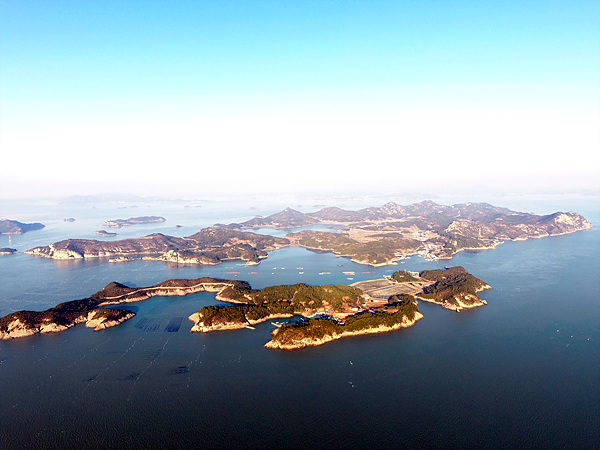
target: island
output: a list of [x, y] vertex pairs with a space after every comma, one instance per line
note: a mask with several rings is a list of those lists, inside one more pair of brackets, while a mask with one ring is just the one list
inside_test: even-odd
[[232, 306], [207, 306], [188, 317], [194, 323], [191, 332], [204, 332], [245, 328], [275, 318], [288, 318], [294, 316], [303, 316], [301, 320], [285, 324], [273, 322], [278, 327], [273, 330], [271, 340], [264, 345], [268, 348], [294, 350], [323, 344], [338, 339], [358, 335], [387, 332], [411, 326], [424, 316], [418, 309], [418, 300], [423, 299], [453, 310], [482, 306], [486, 304], [476, 293], [491, 287], [468, 272], [459, 266], [438, 271], [425, 271], [413, 274], [403, 271], [396, 272], [388, 278], [358, 282], [351, 286], [341, 285], [310, 286], [302, 283], [291, 285], [266, 287], [261, 290], [253, 290], [245, 283], [233, 288], [224, 289], [219, 295], [220, 300], [237, 303]]
[[96, 234], [105, 237], [113, 237], [117, 236], [117, 233], [112, 232], [108, 232], [105, 230], [99, 230], [94, 233]]
[[[179, 264], [217, 264], [230, 259], [241, 259], [250, 264], [257, 264], [273, 250], [288, 246], [298, 246], [317, 251], [333, 252], [337, 256], [346, 256], [358, 263], [375, 266], [390, 264], [412, 255], [419, 255], [427, 260], [448, 259], [460, 251], [476, 251], [494, 248], [505, 241], [514, 241], [560, 235], [590, 229], [591, 225], [585, 218], [574, 212], [558, 212], [544, 216], [518, 212], [484, 203], [468, 203], [446, 206], [427, 201], [404, 206], [391, 202], [379, 207], [370, 207], [355, 211], [344, 210], [336, 207], [323, 208], [313, 213], [303, 213], [289, 208], [266, 217], [258, 216], [243, 223], [219, 224], [205, 228], [190, 236], [182, 238], [157, 233], [142, 237], [109, 242], [93, 240], [70, 239], [27, 250], [27, 254], [57, 259], [108, 257], [112, 259], [121, 257], [140, 258]], [[286, 237], [276, 237], [252, 232], [257, 228], [293, 228], [312, 225], [336, 226], [340, 232], [308, 230], [288, 233]]]
[[4, 219], [0, 221], [0, 234], [9, 235], [19, 235], [27, 232], [41, 229], [45, 227], [45, 225], [41, 223], [24, 223], [14, 220]]
[[11, 248], [0, 248], [0, 255], [9, 255], [14, 254], [18, 252], [17, 249]]
[[167, 221], [164, 217], [156, 216], [142, 216], [140, 217], [133, 217], [126, 219], [120, 219], [110, 220], [105, 222], [101, 226], [105, 228], [120, 228], [124, 226], [130, 226], [139, 224], [154, 223], [159, 223]]
[[418, 309], [418, 299], [426, 299], [450, 309], [468, 308], [486, 305], [475, 293], [491, 287], [470, 274], [463, 267], [452, 267], [444, 270], [415, 273], [400, 271], [383, 279], [363, 281], [351, 286], [341, 284], [337, 285], [311, 286], [303, 283], [269, 286], [262, 289], [254, 289], [245, 281], [203, 277], [195, 279], [173, 279], [148, 287], [131, 287], [112, 281], [106, 287], [87, 298], [65, 302], [44, 311], [17, 311], [0, 318], [0, 339], [13, 339], [37, 334], [63, 331], [81, 323], [97, 331], [118, 325], [134, 316], [132, 311], [108, 306], [141, 301], [157, 296], [183, 296], [199, 292], [214, 292], [216, 299], [231, 304], [205, 306], [187, 318], [194, 323], [190, 332], [207, 332], [245, 328], [269, 320], [299, 316], [303, 318], [290, 323], [273, 323], [277, 328], [272, 331], [270, 340], [264, 347], [291, 350], [323, 344], [337, 339], [358, 335], [386, 332], [411, 326], [424, 316]]
[[41, 333], [47, 333], [63, 331], [79, 323], [85, 323], [87, 327], [97, 330], [105, 329], [120, 324], [136, 315], [128, 309], [104, 308], [104, 306], [145, 300], [155, 296], [181, 296], [199, 292], [219, 292], [229, 286], [236, 287], [240, 282], [203, 277], [198, 279], [190, 280], [172, 279], [151, 287], [137, 288], [129, 287], [117, 282], [109, 283], [106, 287], [87, 298], [65, 302], [47, 310], [39, 312], [35, 311], [17, 311], [0, 318], [0, 340], [18, 338]]

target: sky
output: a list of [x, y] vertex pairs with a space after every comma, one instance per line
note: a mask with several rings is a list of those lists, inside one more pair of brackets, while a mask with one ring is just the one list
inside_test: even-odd
[[421, 192], [600, 193], [600, 2], [580, 0], [556, 1], [326, 1], [14, 1], [0, 0], [0, 198], [126, 192], [142, 195], [193, 195], [298, 192]]

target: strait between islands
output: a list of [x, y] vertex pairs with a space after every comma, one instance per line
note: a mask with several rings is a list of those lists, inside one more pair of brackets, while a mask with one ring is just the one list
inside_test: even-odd
[[206, 306], [188, 317], [194, 323], [190, 332], [204, 332], [245, 328], [269, 320], [299, 316], [304, 317], [291, 323], [277, 325], [265, 347], [291, 350], [318, 345], [337, 339], [357, 335], [386, 332], [411, 326], [424, 316], [418, 309], [418, 299], [434, 302], [448, 309], [473, 308], [487, 303], [476, 295], [479, 291], [491, 288], [487, 284], [470, 274], [462, 266], [441, 270], [424, 271], [419, 274], [399, 271], [387, 278], [356, 283], [352, 286], [344, 285], [313, 286], [302, 284], [271, 286], [256, 291], [246, 281], [217, 279], [206, 277], [195, 279], [172, 279], [151, 287], [134, 288], [115, 282], [87, 298], [63, 303], [43, 312], [19, 311], [0, 318], [0, 339], [12, 339], [37, 334], [63, 331], [81, 322], [97, 331], [118, 325], [136, 315], [130, 310], [105, 306], [141, 301], [156, 296], [182, 296], [199, 292], [215, 292], [217, 300], [234, 304], [223, 306]]

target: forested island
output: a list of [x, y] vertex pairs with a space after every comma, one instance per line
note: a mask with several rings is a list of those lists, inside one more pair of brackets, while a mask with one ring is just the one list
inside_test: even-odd
[[[179, 264], [218, 264], [229, 259], [241, 259], [250, 264], [257, 264], [273, 250], [288, 246], [299, 246], [314, 250], [332, 252], [338, 256], [347, 256], [356, 262], [375, 266], [384, 265], [415, 254], [430, 260], [450, 258], [459, 251], [491, 249], [506, 241], [561, 235], [591, 228], [591, 223], [575, 212], [558, 212], [544, 216], [518, 212], [484, 203], [468, 203], [445, 206], [427, 200], [411, 205], [403, 206], [390, 202], [380, 207], [372, 207], [351, 211], [334, 207], [324, 208], [312, 213], [303, 213], [289, 208], [266, 217], [258, 216], [243, 223], [219, 224], [205, 228], [190, 236], [182, 238], [156, 233], [144, 237], [111, 241], [69, 239], [28, 250], [27, 254], [57, 259], [112, 258], [142, 258]], [[251, 232], [255, 227], [292, 228], [317, 224], [334, 225], [342, 230], [338, 232], [306, 230], [290, 233], [285, 237], [277, 237]], [[124, 221], [109, 221], [105, 225], [110, 227], [161, 219], [151, 216], [146, 218], [131, 218]]]
[[[418, 299], [425, 298], [450, 309], [481, 306], [485, 304], [475, 293], [489, 288], [487, 284], [471, 275], [462, 266], [436, 271], [424, 271], [419, 274], [396, 272], [386, 280], [401, 291], [414, 293], [380, 296], [381, 286], [364, 282], [367, 290], [342, 284], [336, 285], [312, 286], [301, 283], [266, 287], [262, 289], [254, 289], [245, 281], [204, 277], [196, 279], [173, 279], [148, 287], [130, 287], [117, 282], [109, 283], [106, 287], [87, 298], [62, 303], [45, 311], [18, 311], [0, 318], [0, 339], [11, 339], [37, 334], [63, 331], [81, 322], [97, 331], [121, 324], [135, 315], [132, 311], [108, 306], [145, 300], [155, 296], [183, 296], [198, 292], [215, 292], [217, 300], [234, 304], [206, 306], [188, 317], [193, 322], [192, 333], [243, 328], [272, 319], [301, 316], [305, 319], [288, 324], [282, 324], [272, 332], [272, 336], [266, 347], [290, 350], [322, 344], [337, 339], [355, 335], [386, 332], [412, 325], [424, 316], [418, 309]], [[460, 303], [453, 303], [454, 299], [459, 299]]]

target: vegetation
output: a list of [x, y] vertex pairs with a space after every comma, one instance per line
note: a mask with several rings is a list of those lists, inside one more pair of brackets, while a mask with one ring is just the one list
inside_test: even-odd
[[392, 274], [391, 279], [396, 282], [414, 282], [419, 281], [418, 279], [414, 277], [408, 272], [404, 270], [402, 271], [397, 271]]
[[334, 312], [349, 311], [350, 308], [360, 306], [362, 291], [347, 285], [338, 285], [312, 286], [301, 283], [290, 285], [280, 285], [266, 287], [260, 290], [251, 289], [247, 282], [238, 282], [238, 284], [228, 286], [220, 292], [220, 299], [244, 303], [243, 305], [227, 306], [211, 306], [203, 307], [199, 312], [206, 327], [218, 323], [241, 323], [247, 320], [260, 320], [270, 315], [279, 314], [291, 315], [297, 313], [304, 313], [326, 308]]
[[375, 328], [383, 327], [390, 328], [406, 322], [414, 320], [416, 312], [418, 312], [417, 303], [413, 296], [401, 296], [404, 298], [396, 298], [387, 305], [376, 310], [364, 311], [347, 317], [342, 321], [320, 318], [309, 319], [298, 323], [284, 325], [274, 332], [272, 336], [273, 341], [283, 346], [297, 346], [308, 340], [320, 340], [337, 336], [347, 333], [360, 333]]
[[474, 295], [486, 285], [483, 281], [468, 273], [461, 265], [443, 270], [427, 270], [420, 273], [421, 278], [435, 282], [434, 284], [423, 289], [422, 297], [436, 300], [441, 302], [450, 300], [457, 295], [471, 294]]
[[395, 259], [397, 253], [416, 250], [421, 244], [420, 242], [412, 239], [405, 239], [396, 234], [382, 234], [367, 242], [359, 242], [342, 233], [321, 232], [311, 231], [304, 231], [288, 235], [292, 239], [296, 239], [299, 245], [326, 251], [331, 251], [339, 255], [350, 255], [354, 260], [374, 264], [382, 264]]

